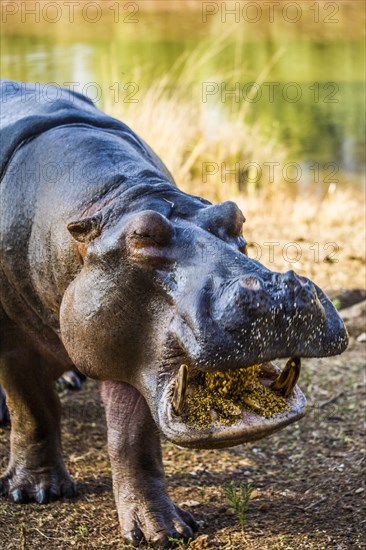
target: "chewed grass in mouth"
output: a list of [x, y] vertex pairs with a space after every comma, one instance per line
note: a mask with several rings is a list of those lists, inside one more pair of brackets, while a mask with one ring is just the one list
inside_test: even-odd
[[210, 372], [200, 372], [190, 380], [187, 365], [182, 365], [178, 372], [173, 399], [173, 409], [184, 421], [198, 429], [204, 429], [209, 427], [213, 424], [224, 425], [232, 425], [240, 419], [244, 410], [263, 417], [274, 417], [286, 411], [289, 406], [288, 400], [292, 393], [300, 374], [301, 362], [299, 358], [291, 358], [287, 363], [283, 371], [273, 379], [268, 378], [268, 367], [264, 364], [257, 364], [246, 368], [234, 370]]

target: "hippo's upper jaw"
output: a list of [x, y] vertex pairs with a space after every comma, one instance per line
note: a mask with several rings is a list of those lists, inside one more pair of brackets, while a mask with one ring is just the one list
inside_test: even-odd
[[[343, 352], [348, 342], [346, 330], [336, 310], [323, 292], [307, 279], [290, 271], [284, 274], [275, 273], [245, 255], [245, 242], [241, 234], [243, 217], [233, 202], [213, 206], [192, 201], [191, 208], [167, 214], [167, 202], [174, 205], [174, 197], [153, 202], [150, 208], [127, 217], [119, 227], [96, 229], [93, 223], [70, 224], [69, 228], [75, 239], [83, 244], [88, 241], [88, 226], [92, 227], [92, 237], [85, 254], [83, 268], [65, 294], [61, 311], [61, 325], [64, 344], [72, 359], [85, 374], [97, 378], [122, 380], [133, 385], [144, 395], [155, 421], [163, 433], [177, 445], [208, 448], [234, 445], [266, 436], [297, 420], [304, 414], [306, 399], [296, 384], [300, 368], [300, 358], [334, 355]], [[284, 374], [271, 362], [277, 358], [290, 358]], [[254, 373], [253, 386], [249, 387], [246, 373]], [[196, 417], [202, 403], [203, 421]], [[70, 333], [70, 318], [78, 331]], [[209, 391], [217, 394], [218, 407]], [[274, 408], [267, 404], [273, 400]], [[226, 395], [223, 386], [229, 388]], [[189, 414], [193, 406], [195, 414]]]

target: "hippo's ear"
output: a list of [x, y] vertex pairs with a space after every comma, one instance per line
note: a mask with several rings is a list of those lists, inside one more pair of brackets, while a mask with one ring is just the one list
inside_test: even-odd
[[96, 216], [87, 218], [77, 221], [68, 223], [67, 228], [70, 233], [75, 240], [81, 243], [87, 244], [97, 237], [101, 234], [101, 216]]

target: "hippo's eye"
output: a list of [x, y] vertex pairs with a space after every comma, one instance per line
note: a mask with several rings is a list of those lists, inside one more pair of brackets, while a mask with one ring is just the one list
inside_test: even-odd
[[131, 235], [131, 239], [133, 239], [136, 246], [160, 246], [165, 243], [160, 242], [159, 238], [160, 237], [153, 234], [145, 233], [137, 231], [136, 231]]
[[171, 240], [173, 229], [171, 223], [163, 216], [159, 213], [154, 211], [143, 211], [133, 218], [128, 227], [128, 233], [130, 234], [130, 238], [139, 246], [166, 246]]
[[173, 235], [173, 227], [170, 221], [158, 212], [152, 211], [144, 211], [139, 213], [131, 219], [126, 228], [128, 249], [130, 257], [140, 261], [151, 260], [166, 259], [166, 248], [171, 242]]

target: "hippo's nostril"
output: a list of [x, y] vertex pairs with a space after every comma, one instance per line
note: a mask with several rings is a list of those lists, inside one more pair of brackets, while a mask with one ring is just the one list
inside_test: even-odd
[[251, 275], [243, 277], [239, 280], [239, 284], [243, 287], [252, 290], [258, 290], [262, 288], [262, 286], [260, 282], [255, 276]]
[[313, 284], [312, 285], [311, 281], [304, 277], [298, 276], [294, 271], [290, 270], [285, 273], [282, 277], [282, 281], [287, 291], [294, 296], [301, 296], [304, 298], [308, 297], [313, 299], [316, 295]]
[[285, 272], [282, 277], [283, 282], [288, 286], [292, 288], [298, 284], [299, 284], [299, 279], [298, 277], [293, 270], [288, 270], [290, 271]]

